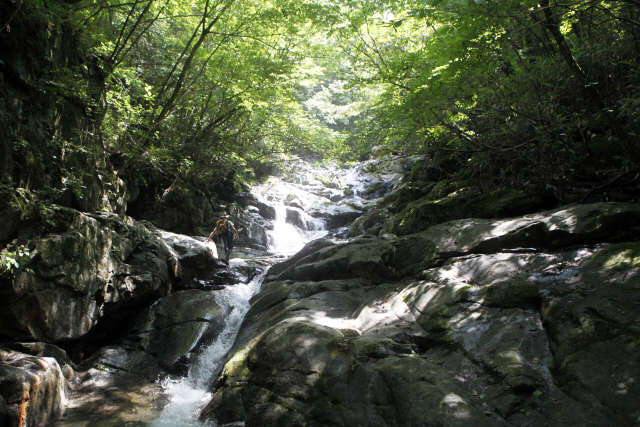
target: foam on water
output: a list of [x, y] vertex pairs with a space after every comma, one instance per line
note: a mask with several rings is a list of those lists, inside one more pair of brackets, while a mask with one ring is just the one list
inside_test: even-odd
[[307, 225], [308, 231], [301, 231], [293, 225], [286, 222], [286, 206], [276, 206], [276, 216], [273, 230], [269, 232], [270, 240], [270, 250], [276, 253], [289, 256], [294, 254], [301, 250], [305, 244], [312, 240], [319, 238], [327, 234], [323, 221], [311, 217], [302, 212], [302, 215]]
[[216, 300], [219, 305], [231, 307], [231, 312], [228, 318], [224, 329], [216, 340], [202, 352], [191, 367], [187, 376], [179, 379], [166, 379], [161, 382], [161, 386], [170, 397], [170, 402], [163, 410], [159, 418], [153, 421], [150, 425], [154, 427], [207, 427], [216, 425], [210, 422], [202, 422], [197, 419], [199, 412], [211, 397], [211, 393], [207, 391], [224, 363], [227, 354], [234, 342], [242, 322], [250, 307], [249, 302], [250, 298], [258, 292], [266, 271], [264, 271], [247, 284], [237, 284], [216, 292]]

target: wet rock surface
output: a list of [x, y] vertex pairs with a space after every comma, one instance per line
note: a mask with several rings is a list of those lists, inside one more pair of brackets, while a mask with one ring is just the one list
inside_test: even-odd
[[138, 315], [136, 319], [132, 321], [130, 331], [125, 343], [146, 353], [152, 355], [160, 366], [165, 370], [171, 372], [187, 364], [189, 353], [204, 342], [210, 342], [214, 340], [223, 328], [225, 319], [228, 315], [227, 309], [219, 306], [216, 300], [214, 292], [205, 292], [198, 290], [188, 290], [175, 293], [163, 299]]
[[[193, 238], [163, 231], [148, 223], [135, 221], [128, 217], [114, 214], [84, 214], [69, 208], [56, 208], [55, 228], [49, 233], [34, 238], [29, 230], [4, 249], [21, 253], [18, 270], [0, 278], [0, 293], [3, 297], [0, 310], [0, 334], [6, 342], [0, 345], [3, 357], [0, 379], [2, 400], [0, 418], [11, 425], [46, 425], [58, 417], [65, 402], [64, 385], [67, 381], [67, 408], [72, 419], [113, 417], [114, 426], [123, 420], [122, 414], [130, 411], [131, 421], [147, 407], [149, 421], [158, 415], [161, 387], [153, 383], [170, 372], [183, 372], [191, 353], [200, 346], [213, 340], [224, 323], [225, 313], [207, 292], [192, 290], [181, 291], [194, 279], [213, 275], [226, 266], [216, 261], [216, 246], [203, 244], [204, 238]], [[66, 352], [52, 343], [63, 346], [79, 365], [74, 364]], [[250, 275], [248, 266], [243, 274]]]
[[0, 424], [9, 427], [38, 426], [50, 424], [62, 413], [65, 403], [65, 375], [54, 357], [41, 357], [6, 349], [0, 349]]
[[[242, 236], [228, 266], [217, 259], [221, 245], [161, 230], [149, 222], [111, 214], [83, 214], [67, 208], [56, 209], [55, 226], [43, 234], [28, 229], [5, 250], [23, 248], [19, 270], [1, 283], [0, 335], [11, 342], [1, 350], [43, 365], [42, 360], [54, 360], [67, 386], [67, 412], [58, 426], [148, 424], [170, 403], [158, 379], [183, 375], [200, 359], [237, 312], [216, 295], [247, 283], [271, 265], [261, 293], [255, 296], [232, 351], [222, 356], [226, 364], [196, 369], [207, 374], [213, 397], [199, 415], [204, 423], [215, 419], [220, 424], [326, 426], [472, 425], [509, 426], [579, 425], [640, 425], [638, 376], [640, 332], [640, 209], [637, 205], [608, 203], [569, 206], [541, 212], [545, 202], [511, 191], [480, 193], [463, 182], [449, 182], [444, 171], [422, 159], [383, 156], [346, 170], [294, 161], [290, 173], [271, 180], [225, 207]], [[325, 235], [288, 258], [266, 252], [266, 247], [294, 232], [311, 238]], [[0, 374], [0, 396], [0, 422], [9, 418], [21, 404], [12, 393], [18, 374]], [[74, 364], [53, 342], [65, 347], [78, 363]]]
[[640, 207], [622, 204], [597, 204], [567, 207], [511, 219], [450, 221], [401, 238], [359, 238], [343, 244], [324, 239], [309, 243], [298, 255], [273, 267], [261, 293], [257, 295], [239, 333], [235, 348], [215, 385], [215, 394], [200, 416], [204, 419], [217, 419], [220, 424], [242, 422], [248, 425], [352, 426], [443, 425], [536, 425], [639, 425], [640, 417], [638, 378], [640, 330], [640, 254], [638, 226]]
[[24, 255], [19, 259], [20, 266], [11, 277], [0, 278], [0, 335], [9, 340], [56, 342], [76, 340], [84, 337], [92, 330], [117, 330], [130, 314], [144, 309], [153, 301], [167, 294], [198, 273], [214, 264], [215, 248], [191, 238], [162, 231], [135, 221], [128, 217], [112, 214], [84, 214], [68, 208], [60, 208], [55, 220], [60, 230], [38, 237], [16, 239], [4, 251], [21, 251]]

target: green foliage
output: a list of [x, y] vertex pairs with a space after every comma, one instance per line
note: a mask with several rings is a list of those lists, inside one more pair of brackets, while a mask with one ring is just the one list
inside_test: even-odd
[[[266, 171], [286, 153], [343, 161], [367, 158], [373, 146], [382, 144], [405, 153], [425, 153], [487, 192], [494, 186], [532, 187], [564, 200], [563, 186], [579, 186], [594, 179], [593, 169], [634, 167], [640, 121], [637, 10], [628, 2], [587, 1], [562, 4], [540, 1], [366, 0], [318, 1], [270, 0], [261, 2], [232, 0], [142, 1], [95, 0], [63, 1], [26, 0], [36, 20], [80, 28], [88, 59], [78, 65], [56, 64], [38, 87], [44, 93], [81, 106], [95, 119], [96, 135], [116, 161], [119, 175], [152, 168], [170, 182], [181, 180], [209, 186], [233, 174], [247, 180], [254, 171]], [[620, 149], [606, 165], [588, 151], [593, 138], [613, 143]], [[61, 172], [62, 187], [82, 194], [82, 173], [69, 167]], [[39, 155], [26, 139], [15, 138], [10, 144], [13, 151], [26, 157]], [[90, 84], [97, 73], [105, 77], [105, 88]], [[86, 135], [78, 135], [79, 142], [60, 141], [81, 150]]]
[[0, 253], [0, 277], [6, 278], [11, 276], [15, 270], [19, 269], [29, 259], [30, 251], [25, 246], [13, 246], [13, 245], [3, 249]]
[[[345, 25], [335, 31], [343, 47], [352, 53], [352, 61], [362, 84], [384, 85], [385, 91], [371, 107], [348, 142], [363, 149], [372, 144], [383, 144], [409, 152], [431, 153], [436, 159], [453, 161], [466, 177], [492, 185], [533, 186], [562, 200], [562, 185], [580, 185], [580, 181], [593, 178], [594, 164], [585, 148], [586, 142], [595, 135], [620, 140], [620, 165], [631, 158], [637, 164], [637, 142], [623, 134], [638, 135], [640, 123], [636, 118], [638, 80], [637, 53], [637, 26], [629, 21], [633, 8], [622, 3], [605, 5], [592, 1], [540, 7], [537, 1], [469, 1], [427, 0], [418, 2], [391, 1], [376, 6], [366, 3], [356, 11], [343, 13]], [[576, 68], [562, 52], [562, 37], [580, 68]], [[561, 38], [551, 32], [552, 22], [560, 28]], [[587, 78], [592, 89], [585, 89], [582, 78]]]

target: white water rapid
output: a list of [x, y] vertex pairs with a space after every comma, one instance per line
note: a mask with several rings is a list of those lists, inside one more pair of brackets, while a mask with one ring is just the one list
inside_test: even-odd
[[274, 228], [269, 232], [270, 242], [270, 249], [273, 253], [290, 256], [298, 252], [309, 241], [322, 237], [327, 234], [323, 221], [311, 217], [301, 212], [301, 214], [306, 226], [307, 231], [303, 231], [286, 221], [287, 207], [283, 205], [276, 206], [276, 217], [273, 224]]
[[[149, 424], [153, 427], [210, 427], [216, 425], [212, 423], [203, 423], [197, 419], [200, 410], [210, 400], [211, 394], [208, 390], [234, 342], [243, 320], [250, 307], [249, 301], [259, 290], [266, 273], [266, 270], [247, 284], [235, 284], [216, 292], [216, 300], [219, 305], [231, 308], [229, 317], [223, 331], [215, 341], [201, 353], [190, 369], [186, 377], [178, 379], [165, 379], [160, 384], [170, 399], [158, 418]], [[291, 256], [297, 252], [309, 241], [321, 237], [327, 233], [322, 221], [311, 217], [303, 213], [302, 218], [305, 223], [306, 231], [301, 230], [286, 221], [286, 206], [276, 206], [276, 217], [270, 234], [270, 251], [279, 255]]]
[[200, 411], [210, 398], [211, 394], [208, 390], [211, 383], [213, 374], [217, 372], [234, 342], [241, 324], [250, 307], [249, 302], [250, 298], [258, 292], [266, 272], [264, 271], [247, 284], [236, 284], [216, 292], [216, 300], [220, 306], [232, 307], [231, 312], [224, 329], [219, 336], [198, 358], [195, 364], [191, 366], [187, 377], [179, 379], [164, 379], [161, 384], [166, 394], [170, 396], [170, 401], [158, 418], [149, 424], [153, 427], [210, 427], [216, 424], [200, 422], [197, 418]]

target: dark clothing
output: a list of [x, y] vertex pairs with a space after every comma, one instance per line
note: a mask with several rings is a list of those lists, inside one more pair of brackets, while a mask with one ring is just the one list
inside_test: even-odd
[[225, 252], [224, 258], [228, 259], [233, 249], [233, 238], [234, 236], [230, 229], [228, 232], [223, 233], [219, 234], [224, 246]]

